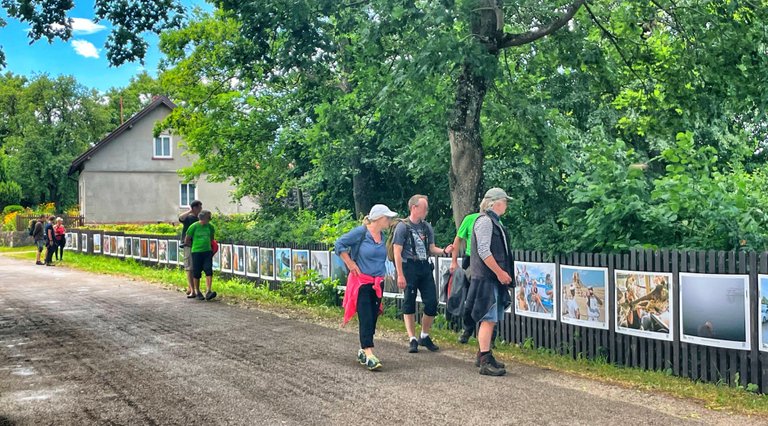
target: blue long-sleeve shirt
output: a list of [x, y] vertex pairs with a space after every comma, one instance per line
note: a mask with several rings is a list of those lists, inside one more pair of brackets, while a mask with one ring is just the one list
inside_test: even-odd
[[353, 229], [339, 238], [335, 243], [335, 252], [339, 255], [344, 252], [348, 252], [359, 268], [362, 273], [368, 275], [375, 277], [386, 276], [386, 269], [385, 264], [387, 257], [386, 241], [383, 233], [381, 234], [380, 243], [375, 242], [371, 234], [365, 226], [360, 226]]

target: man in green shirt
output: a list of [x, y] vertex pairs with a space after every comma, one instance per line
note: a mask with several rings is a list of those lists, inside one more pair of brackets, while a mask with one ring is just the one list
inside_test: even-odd
[[[211, 212], [203, 209], [198, 215], [199, 221], [191, 224], [187, 230], [185, 238], [185, 246], [190, 246], [191, 250], [194, 291], [198, 300], [210, 300], [216, 297], [216, 292], [212, 292], [212, 261], [213, 257], [212, 242], [215, 238], [215, 228], [210, 224]], [[206, 275], [206, 286], [207, 290], [204, 297], [200, 289], [200, 280], [204, 271]]]

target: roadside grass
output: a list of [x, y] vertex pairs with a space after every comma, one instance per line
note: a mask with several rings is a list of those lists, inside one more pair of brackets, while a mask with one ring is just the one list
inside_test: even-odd
[[28, 252], [32, 252], [36, 251], [36, 247], [34, 246], [26, 246], [14, 247], [0, 246], [0, 253], [9, 253]]
[[[609, 363], [605, 359], [589, 360], [580, 356], [560, 355], [554, 351], [536, 347], [530, 339], [521, 345], [508, 344], [498, 341], [495, 355], [506, 362], [513, 362], [566, 373], [570, 375], [594, 380], [635, 390], [662, 393], [674, 397], [697, 401], [709, 409], [731, 413], [768, 417], [768, 396], [757, 394], [741, 387], [730, 387], [726, 385], [691, 381], [690, 379], [672, 376], [670, 371], [651, 371], [617, 366]], [[262, 285], [254, 286], [253, 282], [218, 274], [214, 278], [214, 288], [225, 302], [252, 305], [296, 318], [319, 322], [325, 325], [339, 324], [342, 316], [341, 308], [315, 305], [293, 301]], [[119, 276], [156, 283], [180, 290], [186, 288], [186, 277], [184, 271], [175, 267], [151, 267], [131, 259], [84, 255], [76, 252], [66, 252], [62, 265], [89, 272]], [[457, 334], [449, 328], [445, 318], [441, 316], [436, 319], [431, 335], [443, 347], [465, 355], [469, 359], [474, 357], [477, 343], [474, 337], [467, 346], [457, 343]], [[402, 321], [397, 316], [396, 308], [390, 302], [379, 320], [377, 328], [386, 336], [402, 339], [405, 346], [405, 335]], [[0, 248], [0, 252], [19, 259], [34, 260], [33, 247], [21, 247], [12, 249]]]

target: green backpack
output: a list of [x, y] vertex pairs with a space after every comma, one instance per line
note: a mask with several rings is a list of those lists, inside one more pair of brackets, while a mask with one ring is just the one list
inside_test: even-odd
[[[397, 219], [393, 220], [389, 228], [386, 242], [387, 256], [388, 259], [393, 262], [395, 261], [393, 244], [395, 229], [399, 223], [404, 223], [409, 237], [406, 241], [410, 241], [411, 246], [415, 248], [415, 243], [410, 222], [407, 218], [405, 219]], [[402, 247], [405, 249], [405, 246]]]

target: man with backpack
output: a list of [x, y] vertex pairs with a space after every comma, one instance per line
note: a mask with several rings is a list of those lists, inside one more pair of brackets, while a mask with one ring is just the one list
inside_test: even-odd
[[30, 235], [33, 237], [35, 245], [37, 248], [36, 265], [41, 265], [45, 264], [41, 261], [42, 252], [45, 246], [45, 241], [44, 220], [45, 216], [42, 214], [30, 229]]
[[[419, 344], [434, 352], [440, 349], [434, 344], [429, 335], [434, 318], [437, 314], [437, 294], [433, 272], [433, 266], [429, 261], [430, 255], [449, 255], [453, 248], [450, 244], [444, 249], [435, 246], [433, 227], [425, 220], [428, 210], [428, 198], [423, 195], [415, 195], [409, 199], [408, 205], [410, 214], [408, 218], [397, 223], [391, 235], [391, 253], [390, 258], [394, 262], [397, 273], [397, 284], [399, 288], [405, 290], [403, 307], [404, 321], [409, 337], [409, 353], [417, 353]], [[417, 291], [421, 294], [424, 310], [420, 340], [416, 337], [415, 326], [416, 300]]]
[[46, 247], [45, 266], [53, 266], [53, 255], [57, 248], [55, 237], [54, 223], [56, 218], [52, 215], [48, 220], [44, 227], [44, 242]]

